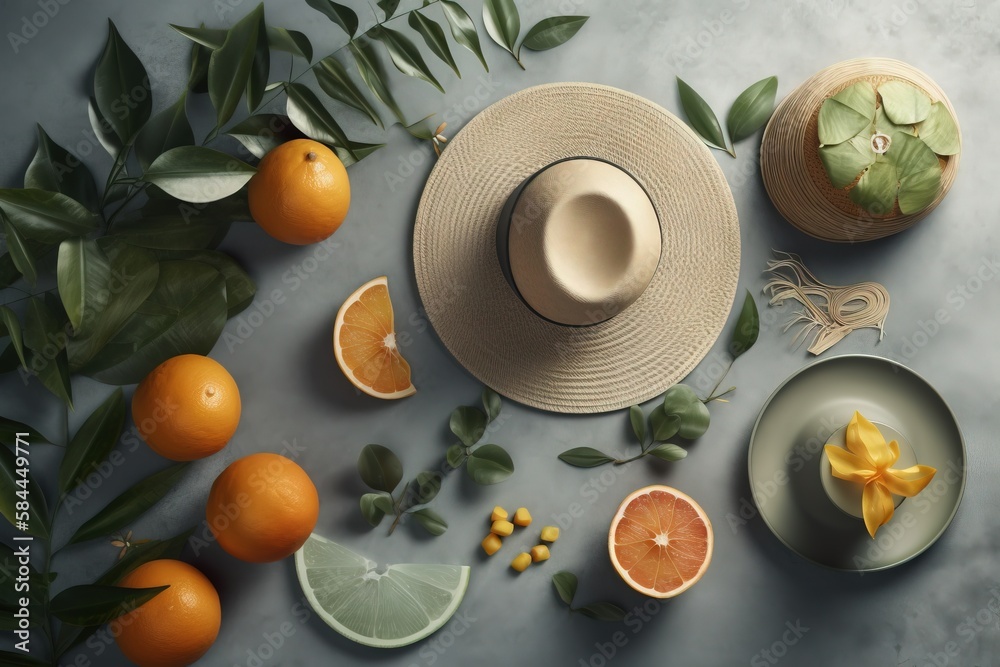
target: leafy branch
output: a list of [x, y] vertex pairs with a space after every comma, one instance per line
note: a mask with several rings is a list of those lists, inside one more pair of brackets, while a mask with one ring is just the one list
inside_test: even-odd
[[624, 609], [617, 605], [609, 602], [597, 602], [574, 608], [573, 603], [578, 587], [578, 579], [576, 575], [567, 571], [560, 571], [552, 576], [552, 583], [559, 597], [567, 606], [571, 613], [578, 613], [594, 620], [617, 622], [624, 620], [626, 613]]
[[483, 437], [489, 424], [499, 416], [502, 406], [500, 397], [488, 387], [482, 393], [483, 411], [475, 407], [462, 406], [453, 411], [450, 420], [450, 429], [462, 441], [450, 447], [442, 471], [424, 471], [402, 486], [403, 466], [397, 455], [384, 446], [375, 444], [365, 445], [358, 459], [358, 470], [362, 480], [373, 491], [363, 495], [359, 501], [362, 514], [372, 527], [378, 526], [386, 516], [394, 517], [388, 532], [390, 536], [407, 515], [412, 515], [423, 528], [436, 537], [447, 531], [447, 521], [426, 506], [438, 495], [446, 472], [460, 468], [464, 463], [468, 476], [481, 485], [492, 485], [506, 480], [514, 471], [513, 461], [503, 448], [493, 443], [474, 447]]
[[753, 134], [765, 124], [772, 114], [774, 107], [778, 82], [777, 77], [771, 76], [754, 83], [740, 94], [733, 103], [728, 114], [726, 131], [724, 131], [715, 113], [704, 99], [692, 88], [678, 77], [677, 82], [681, 105], [691, 127], [709, 147], [725, 151], [735, 158], [736, 154], [734, 145]]
[[716, 393], [737, 359], [754, 345], [759, 335], [759, 315], [752, 296], [748, 290], [729, 346], [731, 358], [729, 364], [708, 396], [700, 398], [692, 388], [684, 384], [678, 384], [669, 388], [664, 395], [661, 404], [654, 407], [647, 416], [637, 404], [629, 407], [629, 418], [633, 433], [640, 448], [640, 454], [626, 458], [618, 458], [591, 447], [577, 447], [562, 452], [557, 458], [574, 467], [589, 468], [608, 464], [623, 465], [648, 456], [672, 462], [685, 458], [688, 452], [681, 447], [668, 441], [676, 437], [689, 441], [699, 438], [707, 431], [712, 417], [706, 405], [715, 401], [724, 401], [724, 397], [736, 389], [732, 387], [720, 393]]

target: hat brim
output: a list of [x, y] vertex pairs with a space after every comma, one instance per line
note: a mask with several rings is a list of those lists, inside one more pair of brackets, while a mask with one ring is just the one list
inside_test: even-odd
[[[711, 349], [726, 321], [734, 300], [740, 265], [740, 231], [735, 205], [725, 177], [709, 150], [685, 124], [663, 108], [634, 94], [597, 84], [565, 83], [528, 88], [493, 104], [470, 121], [448, 145], [429, 177], [418, 209], [414, 232], [414, 261], [417, 284], [427, 315], [443, 344], [472, 375], [504, 396], [539, 409], [569, 413], [593, 413], [615, 410], [653, 398], [686, 376]], [[606, 321], [587, 327], [564, 327], [541, 318], [523, 303], [503, 277], [496, 251], [496, 223], [506, 200], [522, 181], [553, 162], [580, 155], [603, 159], [623, 167], [646, 188], [660, 219], [663, 255], [653, 279], [638, 300]]]

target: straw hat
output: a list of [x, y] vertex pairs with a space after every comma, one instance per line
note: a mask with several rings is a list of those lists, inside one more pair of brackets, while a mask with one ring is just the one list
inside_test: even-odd
[[689, 373], [716, 341], [732, 305], [740, 267], [740, 233], [735, 207], [728, 185], [712, 154], [686, 125], [658, 105], [630, 93], [600, 85], [572, 83], [546, 85], [521, 91], [485, 109], [453, 139], [430, 175], [419, 206], [414, 233], [414, 261], [418, 288], [429, 318], [445, 346], [479, 380], [512, 399], [539, 408], [562, 412], [587, 413], [614, 410], [655, 397]]
[[876, 87], [888, 80], [901, 80], [922, 89], [933, 101], [941, 101], [958, 121], [955, 111], [942, 89], [924, 73], [901, 61], [884, 58], [863, 58], [838, 63], [819, 72], [800, 85], [778, 105], [764, 132], [761, 149], [761, 172], [766, 189], [775, 206], [785, 219], [805, 233], [820, 239], [838, 242], [854, 242], [878, 239], [903, 231], [929, 214], [945, 197], [954, 181], [959, 167], [960, 154], [940, 158], [943, 170], [941, 189], [936, 199], [926, 208], [915, 214], [903, 215], [897, 209], [884, 216], [872, 215], [851, 201], [847, 190], [837, 189], [831, 184], [819, 156], [818, 113], [825, 99], [860, 81], [868, 81]]

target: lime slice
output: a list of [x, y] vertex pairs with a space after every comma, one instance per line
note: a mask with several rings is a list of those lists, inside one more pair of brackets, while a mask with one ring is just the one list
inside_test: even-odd
[[441, 564], [403, 564], [380, 567], [374, 562], [314, 533], [294, 556], [300, 584], [313, 609], [332, 628], [349, 639], [365, 645], [382, 648], [400, 647], [419, 641], [439, 629], [454, 615], [461, 603], [469, 583], [470, 567]]

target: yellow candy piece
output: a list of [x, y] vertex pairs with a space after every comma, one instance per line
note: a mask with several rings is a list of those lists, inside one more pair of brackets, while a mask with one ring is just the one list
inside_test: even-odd
[[560, 532], [559, 528], [554, 526], [546, 526], [542, 528], [540, 536], [541, 541], [552, 543], [556, 541], [559, 538]]
[[521, 553], [513, 559], [510, 567], [519, 572], [523, 572], [532, 562], [532, 558], [530, 554], [526, 553]]
[[544, 545], [537, 545], [531, 549], [530, 553], [532, 561], [536, 563], [550, 559], [550, 553], [548, 547]]
[[493, 522], [491, 529], [491, 533], [505, 537], [511, 535], [513, 531], [513, 525], [511, 522], [504, 520], [498, 520]]
[[491, 516], [491, 522], [493, 522], [507, 519], [509, 515], [508, 512], [501, 507], [496, 505], [493, 510]]
[[514, 515], [513, 522], [515, 524], [522, 527], [526, 527], [530, 525], [532, 521], [531, 515], [526, 508], [522, 507], [517, 509]]
[[482, 547], [487, 554], [491, 556], [501, 548], [502, 542], [498, 535], [491, 533], [482, 541]]

